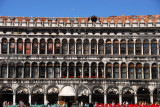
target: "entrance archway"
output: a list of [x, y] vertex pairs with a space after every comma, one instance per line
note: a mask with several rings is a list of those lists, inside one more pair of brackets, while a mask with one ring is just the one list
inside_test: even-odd
[[84, 103], [89, 103], [89, 90], [85, 87], [78, 87], [77, 94], [77, 98], [78, 102], [82, 102], [81, 101]]
[[138, 88], [137, 92], [137, 96], [138, 102], [143, 101], [147, 101], [145, 102], [150, 103], [150, 91], [146, 88], [141, 87], [139, 88]]
[[151, 103], [156, 102], [158, 101], [157, 89], [157, 87], [153, 92], [153, 102]]
[[18, 89], [17, 87], [16, 96], [16, 103], [18, 104], [20, 100], [24, 102], [24, 104], [27, 104], [29, 101], [29, 92], [27, 88], [25, 87], [19, 87]]
[[11, 105], [13, 102], [13, 91], [11, 87], [2, 87], [0, 91], [0, 103], [1, 107], [3, 106], [3, 102], [5, 101], [10, 102]]
[[94, 87], [92, 91], [92, 101], [94, 102], [98, 102], [100, 105], [100, 103], [104, 103], [104, 92], [103, 88], [99, 87]]
[[49, 103], [49, 104], [53, 104], [57, 103], [58, 99], [59, 89], [56, 87], [49, 87], [47, 91], [47, 99]]
[[126, 87], [124, 89], [123, 87], [122, 94], [122, 102], [126, 102], [126, 101], [130, 104], [134, 104], [134, 90], [132, 88]]
[[33, 87], [31, 98], [31, 104], [44, 104], [44, 92], [43, 88], [39, 87], [35, 87], [34, 89]]
[[107, 96], [107, 101], [108, 105], [110, 103], [112, 103], [113, 99], [116, 105], [119, 101], [119, 92], [118, 88], [114, 87], [110, 87], [109, 89], [108, 87]]

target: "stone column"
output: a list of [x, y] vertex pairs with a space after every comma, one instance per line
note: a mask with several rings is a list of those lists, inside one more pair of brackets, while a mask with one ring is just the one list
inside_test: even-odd
[[128, 55], [128, 40], [126, 40], [126, 55]]
[[137, 103], [137, 94], [134, 95], [135, 103], [136, 105]]
[[32, 40], [30, 43], [30, 54], [32, 54]]
[[97, 64], [96, 71], [96, 78], [99, 78], [99, 71], [98, 70], [99, 64]]
[[152, 64], [148, 64], [150, 65], [149, 69], [150, 73], [149, 71], [150, 75], [149, 73], [150, 77], [150, 81], [152, 78]]
[[89, 78], [91, 78], [91, 64], [89, 62]]
[[31, 93], [29, 93], [29, 103], [31, 106]]
[[90, 93], [89, 96], [89, 103], [92, 103], [92, 93]]
[[13, 93], [13, 105], [17, 104], [16, 103], [16, 93]]
[[153, 103], [153, 94], [150, 94], [150, 102]]
[[107, 95], [105, 91], [104, 94], [104, 105], [107, 104]]
[[121, 106], [122, 102], [122, 94], [120, 92], [119, 97], [119, 103]]
[[44, 103], [46, 106], [47, 102], [46, 97], [46, 93], [44, 93]]
[[84, 67], [82, 62], [82, 64], [81, 74], [81, 78], [84, 78]]
[[[59, 78], [62, 78], [62, 66], [60, 62], [60, 66], [59, 73], [60, 73]], [[54, 78], [55, 78], [55, 77], [54, 76]]]

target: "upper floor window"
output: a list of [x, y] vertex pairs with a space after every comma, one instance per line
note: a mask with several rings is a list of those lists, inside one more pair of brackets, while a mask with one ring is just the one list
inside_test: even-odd
[[68, 44], [66, 39], [63, 39], [62, 42], [62, 54], [67, 54], [68, 50]]
[[84, 54], [89, 54], [89, 40], [85, 39], [83, 44]]
[[39, 70], [39, 78], [45, 78], [45, 63], [41, 62], [43, 63], [40, 63]]
[[30, 50], [31, 44], [29, 39], [28, 39], [26, 40], [25, 41], [25, 54], [30, 54]]
[[104, 43], [103, 39], [100, 39], [98, 45], [98, 54], [104, 54]]
[[81, 39], [78, 39], [76, 45], [76, 54], [82, 54], [82, 43]]
[[60, 41], [61, 40], [57, 39], [55, 41], [55, 54], [60, 54]]
[[61, 70], [62, 76], [62, 78], [66, 78], [67, 76], [67, 64], [68, 63], [64, 62], [63, 61]]
[[149, 79], [150, 75], [149, 76], [150, 71], [149, 68], [149, 64], [145, 63], [144, 66], [143, 70], [144, 72], [144, 79]]
[[40, 54], [45, 54], [45, 49], [46, 47], [45, 44], [46, 46], [45, 39], [41, 39], [40, 42]]
[[73, 62], [72, 61], [69, 65], [69, 78], [74, 78], [74, 71], [75, 67]]
[[33, 39], [32, 46], [32, 54], [38, 54], [38, 40], [37, 39]]
[[99, 76], [98, 74], [99, 78], [104, 78], [103, 74], [104, 72], [104, 63], [100, 62], [98, 68], [98, 72]]
[[133, 40], [129, 40], [128, 43], [128, 55], [133, 55], [134, 53], [134, 41]]
[[13, 78], [15, 73], [15, 64], [12, 62], [10, 62], [8, 68], [8, 78]]
[[72, 38], [69, 43], [69, 54], [75, 54], [75, 42]]
[[136, 55], [141, 55], [141, 42], [138, 38], [138, 40], [136, 40], [135, 48], [136, 50]]
[[146, 38], [143, 42], [143, 55], [148, 55], [149, 53], [149, 42]]
[[136, 63], [136, 78], [138, 79], [142, 79], [142, 64], [138, 63], [137, 65]]
[[47, 65], [47, 78], [52, 78], [53, 77], [52, 74], [53, 76], [52, 67], [52, 63], [49, 62]]
[[1, 67], [1, 78], [7, 78], [7, 64], [5, 63], [3, 63]]
[[89, 78], [89, 65], [86, 61], [86, 63], [84, 63], [84, 76], [85, 78]]
[[47, 46], [47, 54], [53, 54], [53, 40], [52, 39], [48, 39]]
[[157, 79], [158, 77], [158, 69], [157, 64], [152, 64], [152, 70], [151, 68], [152, 72], [152, 79]]
[[152, 40], [151, 43], [151, 55], [157, 55], [157, 41], [156, 40]]
[[94, 38], [91, 42], [91, 54], [96, 54], [97, 52], [97, 43], [95, 39]]
[[15, 54], [15, 40], [14, 39], [10, 39], [9, 48], [9, 53], [11, 54]]
[[130, 79], [134, 79], [134, 64], [132, 63], [130, 63], [128, 67], [128, 78]]
[[127, 67], [125, 63], [122, 63], [121, 66], [121, 78], [127, 78], [127, 68], [126, 70]]
[[28, 62], [24, 64], [24, 78], [29, 78], [30, 76], [30, 62], [29, 64]]
[[76, 68], [76, 78], [81, 78], [82, 70], [82, 63], [78, 62]]
[[107, 63], [109, 64], [106, 64], [106, 78], [112, 78], [112, 67], [111, 63]]
[[8, 42], [6, 38], [3, 38], [2, 41], [2, 47], [1, 51], [2, 49], [2, 54], [7, 54], [8, 46]]
[[[60, 66], [59, 62], [55, 62], [54, 67], [54, 78], [59, 78], [60, 76]], [[63, 66], [63, 65], [62, 64], [62, 66]]]
[[22, 39], [18, 39], [17, 42], [17, 54], [23, 54], [23, 40]]
[[119, 54], [119, 44], [118, 40], [114, 40], [113, 45], [113, 54]]
[[121, 55], [125, 55], [126, 53], [126, 41], [125, 40], [121, 40], [120, 49], [121, 49], [120, 53], [121, 51]]
[[107, 40], [106, 42], [105, 53], [107, 54], [111, 54], [111, 40]]
[[91, 78], [96, 78], [97, 74], [97, 64], [93, 62], [91, 65]]
[[38, 65], [35, 61], [33, 64], [32, 62], [32, 77], [31, 75], [32, 78], [36, 78], [36, 77], [38, 73]]
[[119, 78], [119, 64], [117, 63], [116, 62], [113, 66], [113, 78]]
[[23, 65], [20, 61], [18, 64], [17, 62], [16, 69], [16, 77], [18, 78], [22, 78], [22, 73]]

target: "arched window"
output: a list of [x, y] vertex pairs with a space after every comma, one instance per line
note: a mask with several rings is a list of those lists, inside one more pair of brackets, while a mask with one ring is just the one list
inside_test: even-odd
[[99, 73], [98, 77], [100, 78], [104, 78], [103, 74], [104, 72], [104, 63], [100, 62], [98, 68], [98, 75]]
[[8, 46], [8, 42], [6, 38], [3, 38], [2, 41], [2, 50], [1, 48], [2, 54], [7, 54]]
[[10, 39], [9, 48], [9, 53], [11, 54], [15, 54], [15, 40], [14, 39]]
[[78, 62], [76, 66], [76, 78], [81, 78], [82, 68], [82, 63]]
[[54, 67], [54, 78], [59, 78], [60, 76], [60, 63], [59, 62], [55, 62]]
[[121, 66], [121, 78], [127, 78], [127, 68], [126, 70], [127, 67], [125, 63], [122, 63]]
[[69, 64], [69, 78], [74, 78], [74, 72], [75, 66], [73, 62], [72, 62], [70, 63]]
[[128, 67], [128, 78], [130, 79], [134, 79], [134, 64], [132, 63], [130, 63]]
[[114, 40], [113, 43], [113, 54], [119, 54], [119, 41], [118, 40]]
[[145, 39], [143, 42], [143, 55], [149, 55], [149, 43], [148, 39]]
[[76, 54], [82, 54], [82, 43], [81, 39], [78, 39], [76, 45]]
[[16, 77], [18, 78], [22, 78], [22, 74], [23, 64], [21, 63], [17, 63], [16, 68]]
[[66, 78], [67, 76], [67, 64], [68, 63], [64, 62], [63, 61], [61, 70], [62, 74], [62, 78]]
[[112, 65], [113, 64], [110, 63], [106, 64], [106, 78], [112, 78]]
[[47, 46], [47, 54], [53, 54], [53, 40], [52, 39], [48, 39]]
[[119, 78], [119, 64], [118, 63], [114, 63], [113, 68], [113, 78]]
[[157, 55], [157, 41], [156, 40], [152, 40], [151, 43], [151, 55]]
[[153, 63], [155, 64], [152, 64], [152, 79], [157, 79], [158, 77], [158, 69], [157, 64]]
[[47, 64], [47, 78], [52, 78], [53, 77], [52, 74], [53, 76], [52, 67], [52, 63], [50, 62], [48, 63]]
[[60, 41], [61, 40], [57, 39], [55, 41], [55, 54], [60, 54]]
[[72, 38], [69, 43], [69, 54], [75, 54], [75, 42]]
[[83, 44], [84, 54], [89, 54], [89, 40], [87, 39], [85, 39]]
[[29, 39], [26, 39], [25, 42], [25, 54], [30, 54], [30, 50], [31, 44]]
[[39, 78], [45, 78], [45, 63], [41, 62], [39, 65]]
[[125, 55], [126, 53], [126, 41], [125, 40], [121, 40], [120, 48], [121, 50], [121, 55]]
[[62, 54], [67, 54], [68, 52], [68, 44], [66, 39], [63, 39], [62, 42]]
[[37, 39], [33, 39], [32, 48], [32, 54], [38, 54], [38, 40]]
[[96, 78], [97, 76], [97, 65], [94, 61], [91, 65], [91, 78]]
[[46, 42], [45, 44], [45, 39], [41, 39], [40, 42], [40, 54], [45, 54], [45, 50], [46, 46], [45, 47]]
[[136, 40], [135, 48], [136, 50], [136, 55], [141, 55], [141, 42], [138, 38], [138, 40]]
[[134, 53], [134, 41], [132, 39], [128, 41], [128, 55], [133, 55]]
[[36, 62], [32, 63], [32, 78], [36, 78], [36, 77], [38, 73], [38, 66]]
[[18, 39], [17, 42], [17, 54], [23, 54], [23, 40], [22, 39]]
[[15, 71], [15, 64], [12, 62], [10, 62], [8, 68], [8, 78], [13, 78]]
[[84, 64], [84, 76], [85, 78], [89, 78], [89, 65], [86, 61]]
[[29, 78], [30, 76], [30, 63], [26, 62], [24, 65], [24, 78]]
[[106, 46], [105, 50], [106, 54], [111, 54], [111, 40], [107, 40], [106, 42]]
[[91, 54], [96, 54], [97, 52], [97, 41], [94, 39], [92, 39], [91, 42]]
[[142, 79], [142, 64], [138, 63], [136, 65], [136, 79]]
[[148, 74], [150, 73], [149, 69], [149, 65], [150, 64], [146, 63], [144, 65], [143, 71], [144, 69], [144, 79], [149, 79], [150, 75]]
[[104, 54], [104, 43], [103, 39], [100, 39], [98, 45], [98, 54]]
[[7, 64], [6, 63], [2, 63], [1, 68], [1, 78], [7, 78]]

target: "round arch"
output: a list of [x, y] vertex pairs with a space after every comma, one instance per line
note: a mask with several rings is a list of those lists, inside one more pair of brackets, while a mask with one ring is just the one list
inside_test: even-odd
[[92, 101], [94, 102], [98, 102], [100, 105], [100, 103], [104, 103], [104, 89], [100, 86], [94, 86], [92, 89]]
[[18, 104], [20, 100], [24, 102], [24, 104], [27, 104], [29, 101], [29, 93], [30, 93], [28, 89], [28, 88], [21, 86], [19, 86], [16, 90], [16, 103]]
[[122, 102], [128, 102], [130, 104], [134, 104], [134, 94], [135, 92], [132, 88], [128, 87], [124, 87], [122, 90]]
[[78, 102], [82, 102], [81, 101], [84, 103], [89, 103], [89, 92], [90, 92], [88, 88], [84, 86], [79, 86], [77, 89], [77, 98]]
[[119, 91], [118, 87], [114, 86], [112, 86], [108, 88], [107, 91], [107, 100], [108, 98], [107, 103], [112, 103], [114, 101], [116, 103], [120, 102], [119, 101]]
[[137, 90], [137, 98], [138, 102], [143, 101], [147, 101], [145, 102], [150, 103], [150, 90], [147, 88], [143, 87], [139, 87]]
[[55, 104], [58, 100], [59, 88], [56, 86], [49, 86], [47, 89], [47, 99], [50, 105], [51, 104]]

